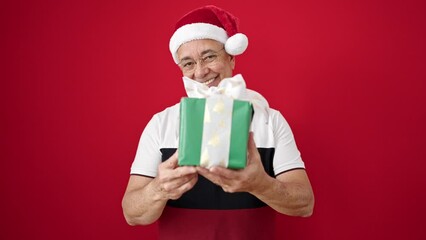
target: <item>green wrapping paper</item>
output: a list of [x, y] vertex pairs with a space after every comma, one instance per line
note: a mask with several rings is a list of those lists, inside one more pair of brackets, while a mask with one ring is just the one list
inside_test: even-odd
[[246, 167], [247, 157], [247, 147], [248, 137], [251, 120], [253, 113], [253, 108], [251, 103], [247, 101], [237, 100], [224, 96], [214, 96], [206, 98], [182, 98], [180, 104], [179, 154], [178, 165], [201, 166], [209, 168], [213, 166], [221, 166], [233, 169], [240, 169]]

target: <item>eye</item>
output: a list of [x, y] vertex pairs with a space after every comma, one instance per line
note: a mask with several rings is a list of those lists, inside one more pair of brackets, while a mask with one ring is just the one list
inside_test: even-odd
[[192, 68], [194, 66], [195, 62], [191, 61], [187, 61], [182, 63], [182, 68], [187, 68], [185, 69]]
[[213, 61], [217, 58], [217, 55], [215, 54], [210, 54], [204, 57], [203, 58], [203, 62], [205, 62], [209, 63]]

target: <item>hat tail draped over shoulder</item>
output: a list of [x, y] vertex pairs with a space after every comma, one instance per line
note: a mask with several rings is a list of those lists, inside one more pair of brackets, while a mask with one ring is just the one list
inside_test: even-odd
[[234, 56], [242, 54], [248, 48], [248, 39], [246, 35], [238, 32], [238, 19], [230, 13], [222, 9], [212, 5], [208, 5], [194, 10], [186, 14], [178, 21], [175, 27], [175, 31], [170, 40], [169, 45], [169, 49], [176, 64], [180, 61], [177, 56], [177, 51], [181, 45], [192, 40], [209, 39], [215, 40], [224, 44], [225, 46], [225, 51], [229, 54]]

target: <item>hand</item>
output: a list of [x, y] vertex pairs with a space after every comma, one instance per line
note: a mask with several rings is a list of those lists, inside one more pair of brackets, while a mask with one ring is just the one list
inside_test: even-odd
[[233, 170], [222, 167], [216, 166], [208, 169], [201, 167], [196, 168], [199, 174], [200, 174], [214, 183], [222, 187], [225, 192], [251, 192], [255, 191], [260, 187], [263, 180], [268, 176], [264, 169], [261, 161], [260, 156], [254, 141], [252, 132], [249, 136], [248, 147], [247, 165], [244, 169], [238, 170]]
[[187, 166], [178, 167], [178, 151], [170, 157], [170, 158], [159, 165], [158, 172], [158, 176], [155, 178], [155, 182], [158, 186], [157, 191], [162, 199], [172, 199], [174, 200], [180, 198], [182, 194], [193, 188], [198, 179], [198, 174], [195, 167]]

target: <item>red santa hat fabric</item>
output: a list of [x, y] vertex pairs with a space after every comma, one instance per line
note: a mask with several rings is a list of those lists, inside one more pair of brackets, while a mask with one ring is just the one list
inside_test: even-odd
[[248, 45], [248, 39], [246, 35], [238, 32], [238, 19], [227, 11], [212, 5], [208, 5], [194, 10], [183, 16], [176, 24], [175, 31], [170, 40], [169, 47], [171, 53], [176, 64], [179, 62], [177, 55], [177, 51], [180, 46], [185, 43], [193, 40], [204, 39], [210, 39], [218, 41], [224, 44], [226, 53], [234, 56], [242, 54], [246, 49]]

